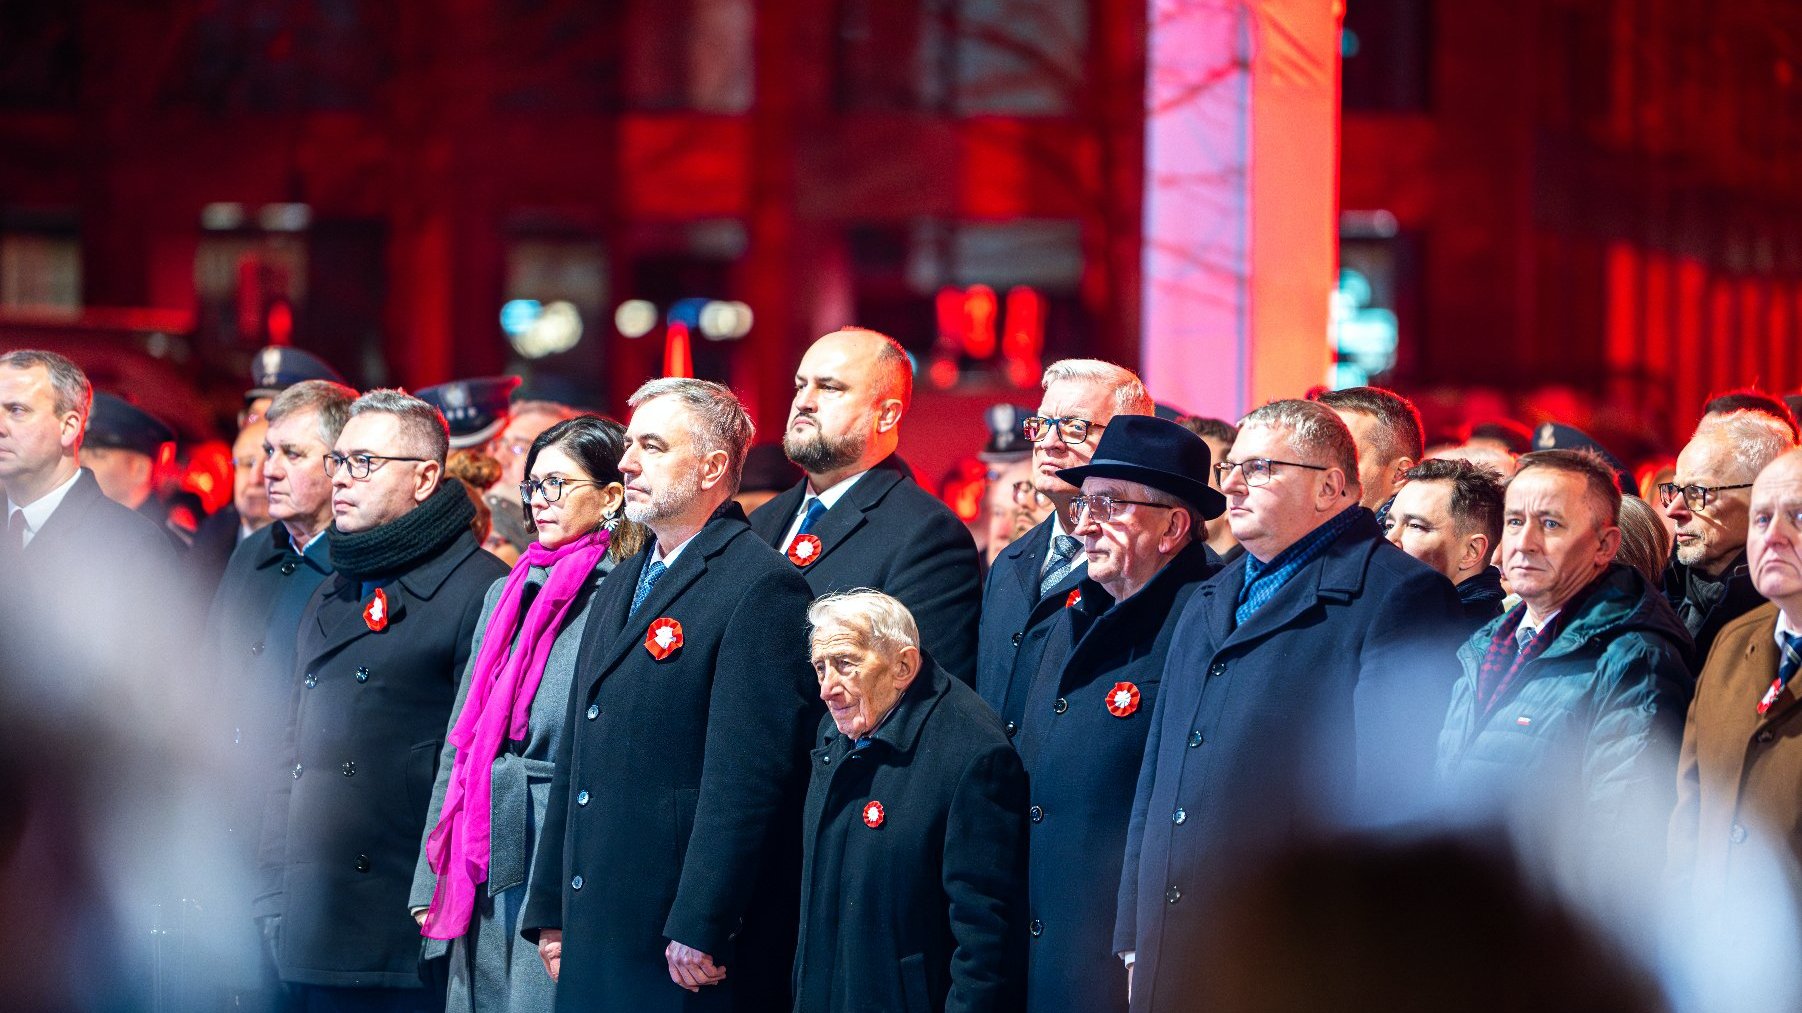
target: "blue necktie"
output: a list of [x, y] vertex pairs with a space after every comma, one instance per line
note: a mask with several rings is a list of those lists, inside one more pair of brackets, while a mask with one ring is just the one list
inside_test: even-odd
[[819, 517], [826, 513], [827, 509], [819, 498], [810, 499], [795, 536], [808, 533]]
[[1781, 658], [1778, 670], [1778, 681], [1786, 686], [1802, 666], [1802, 634], [1791, 634], [1785, 633], [1780, 651]]
[[652, 561], [642, 571], [636, 587], [630, 608], [628, 618], [637, 611], [649, 594], [653, 586], [665, 571], [666, 567], [662, 561]]

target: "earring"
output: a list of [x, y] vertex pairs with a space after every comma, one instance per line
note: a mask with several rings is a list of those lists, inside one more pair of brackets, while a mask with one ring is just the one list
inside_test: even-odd
[[622, 518], [623, 510], [616, 510], [603, 519], [602, 528], [610, 533], [616, 530]]

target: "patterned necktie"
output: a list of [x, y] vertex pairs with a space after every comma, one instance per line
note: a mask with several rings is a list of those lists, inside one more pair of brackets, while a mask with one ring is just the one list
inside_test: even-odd
[[662, 561], [652, 561], [642, 571], [637, 584], [629, 611], [628, 618], [638, 610], [648, 596], [653, 586], [665, 571], [666, 567]]
[[815, 497], [809, 500], [807, 507], [800, 524], [795, 533], [795, 537], [808, 533], [820, 516], [827, 512], [827, 509], [819, 498]]
[[26, 522], [22, 509], [15, 508], [9, 516], [5, 532], [5, 539], [4, 548], [9, 551], [20, 551], [25, 546], [24, 537], [26, 529]]
[[1783, 633], [1780, 649], [1780, 660], [1776, 678], [1767, 691], [1758, 706], [1757, 713], [1761, 716], [1765, 715], [1778, 700], [1787, 684], [1802, 667], [1802, 635]]
[[1046, 570], [1042, 577], [1039, 589], [1041, 598], [1047, 594], [1075, 568], [1076, 553], [1081, 548], [1081, 541], [1073, 536], [1061, 534], [1053, 534]]

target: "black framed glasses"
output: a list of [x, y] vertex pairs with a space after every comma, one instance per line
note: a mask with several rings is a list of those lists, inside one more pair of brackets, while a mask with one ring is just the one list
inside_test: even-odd
[[1689, 510], [1699, 511], [1718, 500], [1718, 492], [1751, 488], [1753, 483], [1726, 485], [1710, 487], [1693, 484], [1681, 486], [1674, 483], [1666, 482], [1657, 486], [1661, 504], [1668, 507], [1681, 495]]
[[1081, 524], [1085, 513], [1098, 523], [1105, 523], [1111, 520], [1118, 508], [1124, 506], [1140, 506], [1164, 509], [1176, 509], [1176, 505], [1124, 499], [1105, 495], [1080, 495], [1071, 500], [1070, 515], [1073, 524]]
[[325, 454], [321, 462], [328, 477], [334, 477], [340, 468], [347, 468], [350, 478], [354, 480], [366, 480], [373, 471], [378, 469], [382, 463], [393, 461], [422, 462], [429, 460], [424, 458], [378, 455], [363, 453], [346, 455], [333, 452]]
[[1223, 487], [1235, 469], [1239, 469], [1247, 486], [1256, 487], [1266, 485], [1270, 480], [1274, 467], [1279, 465], [1321, 471], [1330, 470], [1324, 466], [1262, 458], [1255, 458], [1240, 462], [1230, 462], [1224, 461], [1214, 465], [1213, 470], [1218, 484]]
[[1041, 509], [1051, 504], [1050, 498], [1038, 491], [1032, 482], [1024, 480], [1013, 482], [1012, 489], [1012, 495], [1014, 504], [1021, 507]]
[[547, 503], [556, 503], [562, 498], [565, 488], [584, 485], [599, 486], [606, 484], [597, 481], [568, 479], [553, 475], [540, 479], [522, 481], [519, 486], [522, 502], [529, 507], [534, 493], [541, 494]]
[[1055, 428], [1061, 440], [1069, 444], [1080, 444], [1086, 440], [1091, 431], [1106, 429], [1104, 424], [1095, 423], [1089, 420], [1075, 417], [1047, 417], [1034, 415], [1022, 420], [1022, 434], [1029, 442], [1036, 443]]

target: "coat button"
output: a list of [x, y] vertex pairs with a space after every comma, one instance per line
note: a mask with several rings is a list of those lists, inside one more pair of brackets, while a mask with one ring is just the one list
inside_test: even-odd
[[264, 649], [264, 642], [259, 642], [251, 646], [250, 653], [254, 656], [260, 656]]
[[590, 793], [586, 790], [582, 790], [577, 793], [576, 800], [578, 806], [586, 806], [590, 800]]
[[831, 761], [831, 756], [828, 754], [822, 754], [820, 758], [821, 765], [829, 765]]
[[1033, 823], [1038, 823], [1043, 821], [1044, 815], [1044, 811], [1042, 807], [1037, 805], [1032, 805], [1029, 810], [1029, 817]]
[[363, 873], [369, 872], [372, 867], [371, 860], [367, 854], [359, 854], [356, 858], [354, 864], [356, 871]]
[[1004, 730], [1009, 739], [1014, 738], [1018, 730], [1018, 726], [1016, 722], [1012, 721], [1007, 721], [1004, 726]]
[[1179, 807], [1173, 811], [1171, 819], [1174, 824], [1180, 825], [1186, 822], [1186, 809]]
[[1023, 632], [1016, 632], [1011, 635], [1011, 642], [1014, 647], [1018, 647], [1022, 643], [1023, 637]]
[[292, 575], [297, 568], [296, 562], [290, 560], [282, 563], [279, 569], [280, 574], [284, 576]]
[[586, 719], [591, 721], [597, 719], [600, 713], [600, 710], [597, 704], [590, 704], [585, 713]]
[[1029, 924], [1029, 931], [1032, 936], [1036, 938], [1042, 935], [1044, 929], [1043, 922], [1035, 917]]
[[303, 680], [304, 686], [309, 689], [314, 688], [317, 683], [317, 678], [315, 673], [308, 673]]
[[1181, 891], [1177, 888], [1173, 886], [1168, 888], [1165, 893], [1165, 898], [1168, 904], [1174, 904], [1181, 898]]
[[1188, 738], [1188, 747], [1193, 748], [1201, 746], [1205, 741], [1202, 733], [1198, 730], [1192, 730]]
[[356, 772], [356, 765], [354, 761], [345, 761], [341, 767], [343, 775], [347, 777], [354, 776]]
[[366, 683], [370, 676], [370, 672], [368, 668], [360, 665], [355, 672], [355, 678], [358, 683]]
[[1217, 677], [1225, 674], [1226, 668], [1225, 664], [1217, 662], [1210, 666], [1207, 674], [1211, 677]]
[[1068, 709], [1068, 704], [1065, 698], [1060, 697], [1054, 701], [1053, 710], [1054, 714], [1060, 715], [1065, 713]]
[[578, 891], [583, 888], [584, 882], [584, 878], [579, 874], [572, 877], [571, 884], [571, 888]]
[[1747, 838], [1747, 832], [1743, 825], [1736, 823], [1732, 825], [1730, 833], [1730, 841], [1734, 844], [1742, 844]]
[[1760, 732], [1757, 737], [1757, 741], [1762, 744], [1770, 743], [1774, 738], [1773, 732], [1767, 729]]
[[291, 774], [294, 779], [298, 779], [302, 776], [303, 768], [302, 764], [296, 763], [292, 769]]

